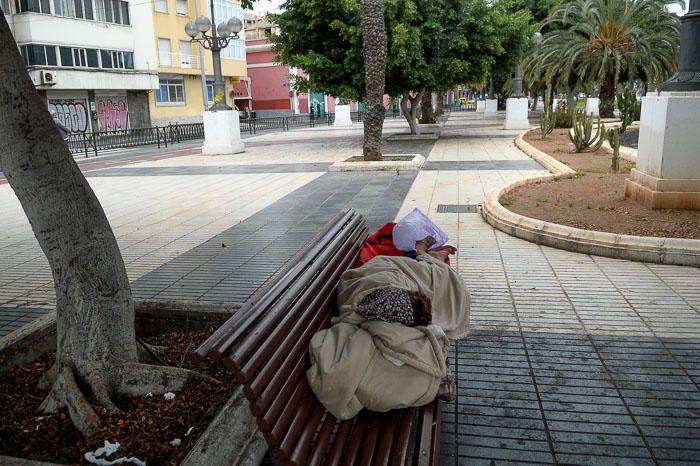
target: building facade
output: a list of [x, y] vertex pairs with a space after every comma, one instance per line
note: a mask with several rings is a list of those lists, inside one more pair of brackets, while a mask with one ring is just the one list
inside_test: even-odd
[[117, 130], [151, 125], [148, 97], [158, 86], [156, 54], [151, 6], [145, 2], [116, 0], [0, 0], [0, 4], [12, 31], [33, 82], [49, 108], [56, 111], [59, 119], [76, 133], [104, 130]]
[[[148, 96], [152, 122], [156, 125], [175, 123], [201, 122], [204, 110], [213, 104], [213, 76], [212, 53], [191, 40], [184, 30], [186, 24], [201, 14], [212, 18], [210, 8], [211, 2], [204, 0], [155, 0], [152, 7], [153, 35], [157, 50], [157, 59], [158, 81], [156, 90]], [[221, 51], [222, 75], [223, 73], [229, 105], [235, 104], [240, 110], [250, 107], [250, 86], [247, 76], [244, 32], [242, 31], [239, 39], [233, 39], [226, 48]], [[213, 0], [215, 22], [219, 23], [235, 16], [243, 21], [243, 10], [239, 4], [231, 0]]]

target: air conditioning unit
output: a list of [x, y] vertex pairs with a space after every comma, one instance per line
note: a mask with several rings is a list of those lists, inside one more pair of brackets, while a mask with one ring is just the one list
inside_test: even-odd
[[41, 83], [45, 85], [55, 85], [57, 81], [57, 75], [55, 71], [49, 70], [43, 70], [39, 73], [41, 73]]

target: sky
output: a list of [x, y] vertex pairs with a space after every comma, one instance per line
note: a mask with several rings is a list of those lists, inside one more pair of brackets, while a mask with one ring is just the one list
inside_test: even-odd
[[[262, 14], [264, 13], [271, 12], [275, 13], [279, 12], [279, 7], [283, 2], [285, 0], [259, 0], [255, 5], [255, 11]], [[678, 14], [678, 15], [682, 15], [688, 11], [688, 0], [685, 0], [685, 7], [683, 8], [677, 5], [673, 5], [669, 6], [669, 10]]]

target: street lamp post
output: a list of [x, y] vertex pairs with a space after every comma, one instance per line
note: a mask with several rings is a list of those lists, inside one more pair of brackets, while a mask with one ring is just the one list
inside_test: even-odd
[[700, 0], [690, 0], [688, 13], [681, 18], [680, 47], [680, 56], [678, 72], [659, 87], [659, 91], [676, 91], [685, 92], [700, 91]]
[[191, 38], [191, 42], [197, 42], [212, 52], [214, 77], [214, 104], [210, 107], [209, 111], [218, 111], [233, 110], [226, 102], [225, 87], [221, 70], [221, 64], [220, 51], [227, 46], [232, 39], [238, 39], [243, 26], [239, 18], [233, 17], [224, 22], [215, 25], [213, 0], [211, 0], [211, 8], [212, 20], [205, 16], [198, 16], [194, 22], [188, 22], [185, 27], [185, 31]]
[[[511, 97], [506, 100], [506, 114], [505, 129], [529, 129], [528, 113], [529, 107], [529, 101], [523, 92], [522, 75], [522, 63], [517, 63], [515, 69], [515, 73], [513, 81], [513, 87]], [[531, 44], [539, 44], [543, 39], [542, 34], [536, 31], [530, 39]]]
[[196, 42], [212, 52], [214, 79], [214, 104], [204, 112], [203, 121], [205, 137], [201, 152], [206, 155], [231, 154], [244, 151], [244, 145], [240, 136], [240, 125], [238, 112], [233, 111], [227, 103], [225, 85], [222, 74], [220, 51], [229, 44], [232, 39], [237, 39], [243, 27], [242, 21], [235, 16], [217, 25], [214, 16], [214, 1], [210, 1], [211, 20], [205, 16], [198, 16], [195, 21], [188, 22], [185, 27], [185, 32], [191, 38], [191, 42]]

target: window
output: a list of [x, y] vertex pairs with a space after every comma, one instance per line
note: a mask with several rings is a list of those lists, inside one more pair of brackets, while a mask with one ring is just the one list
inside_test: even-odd
[[26, 66], [58, 66], [56, 51], [56, 47], [52, 46], [36, 44], [28, 44], [19, 46], [22, 55]]
[[75, 67], [87, 67], [87, 54], [85, 49], [81, 49], [75, 48], [77, 49], [73, 49], [73, 61]]
[[193, 55], [192, 44], [190, 41], [180, 41], [180, 66], [184, 68], [192, 68], [195, 64], [195, 56]]
[[0, 3], [0, 8], [4, 14], [9, 16], [12, 13], [11, 8], [10, 0], [1, 0]]
[[188, 0], [176, 0], [176, 14], [179, 15], [183, 16], [187, 16], [188, 12]]
[[15, 0], [16, 13], [33, 12], [51, 14], [50, 5], [50, 0]]
[[207, 97], [207, 102], [213, 103], [214, 97], [214, 81], [208, 80], [206, 81]]
[[73, 67], [74, 65], [73, 56], [73, 52], [71, 48], [67, 47], [59, 47], [59, 51], [61, 62], [61, 66], [68, 67]]
[[101, 64], [102, 68], [113, 68], [113, 66], [112, 55], [110, 51], [106, 50], [100, 50], [100, 52]]
[[98, 51], [95, 49], [86, 49], [87, 62], [87, 66], [91, 68], [97, 68], [99, 67], [98, 56]]
[[130, 24], [129, 7], [129, 3], [125, 1], [119, 3], [121, 3], [121, 10], [122, 24], [128, 25]]
[[[240, 5], [232, 3], [227, 0], [214, 0], [214, 14], [215, 18], [223, 18], [227, 19], [234, 16], [238, 18], [243, 22], [244, 20], [244, 16], [243, 11]], [[221, 50], [221, 57], [229, 59], [245, 60], [245, 52], [244, 31], [239, 32], [240, 38], [232, 40], [227, 47]], [[207, 2], [207, 6], [210, 17], [211, 15], [209, 2]]]
[[168, 7], [167, 0], [155, 0], [155, 11], [160, 12], [167, 13], [168, 11]]
[[[130, 25], [130, 18], [128, 9], [129, 5], [128, 2], [120, 0], [95, 0], [95, 18], [100, 21], [109, 22], [119, 24]], [[92, 0], [81, 0], [84, 1], [87, 9], [87, 4]]]
[[155, 98], [157, 103], [185, 103], [184, 84], [183, 79], [177, 78], [171, 78], [167, 79], [159, 79], [159, 87], [155, 92]]
[[54, 11], [56, 15], [62, 16], [73, 17], [74, 13], [73, 0], [54, 0]]
[[161, 66], [172, 66], [172, 61], [170, 39], [159, 38], [158, 40], [159, 62]]

